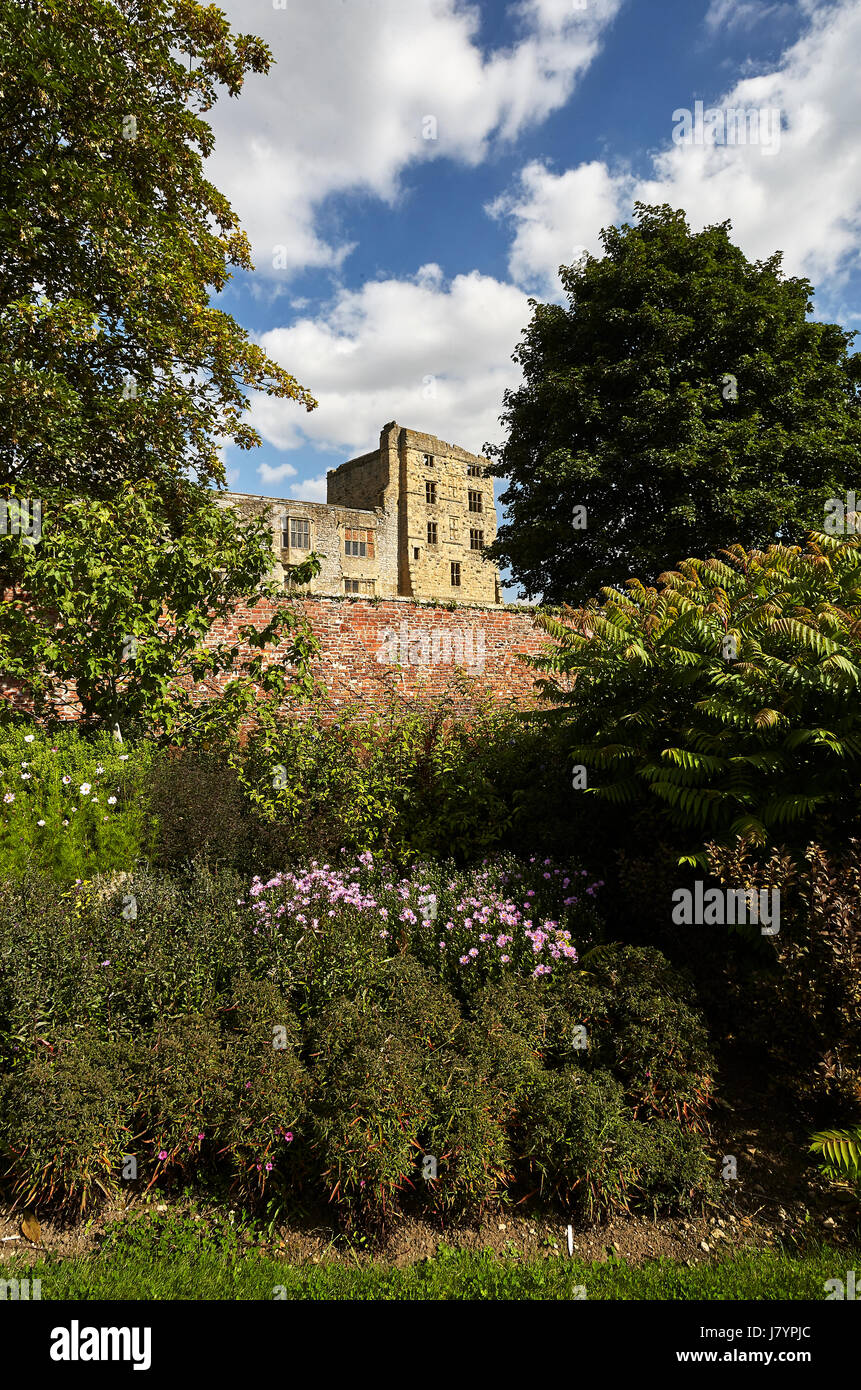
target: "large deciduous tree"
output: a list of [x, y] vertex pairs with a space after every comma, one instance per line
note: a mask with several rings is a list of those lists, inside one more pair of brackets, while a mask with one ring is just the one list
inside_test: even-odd
[[[19, 677], [41, 701], [70, 677], [78, 678], [91, 716], [107, 718], [121, 690], [127, 710], [173, 722], [164, 675], [178, 655], [202, 662], [209, 593], [213, 615], [265, 580], [271, 557], [263, 536], [243, 528], [216, 503], [210, 487], [224, 484], [223, 444], [252, 448], [260, 442], [246, 415], [249, 391], [260, 391], [314, 408], [314, 399], [212, 301], [236, 268], [252, 269], [248, 242], [228, 201], [204, 176], [214, 137], [204, 115], [220, 93], [238, 97], [247, 72], [266, 73], [272, 57], [259, 38], [233, 34], [219, 9], [183, 0], [0, 0], [0, 480], [4, 502], [0, 530], [0, 669]], [[129, 632], [136, 634], [142, 662], [126, 664], [117, 685], [112, 668]], [[9, 514], [32, 518], [34, 504], [41, 509], [40, 536], [17, 536]]]
[[495, 459], [492, 472], [509, 480], [501, 500], [508, 514], [490, 554], [508, 567], [528, 595], [552, 602], [587, 599], [605, 584], [622, 584], [635, 574], [648, 583], [683, 556], [709, 555], [730, 544], [798, 543], [809, 530], [823, 529], [825, 500], [861, 486], [861, 408], [859, 404], [860, 356], [850, 350], [854, 334], [809, 318], [813, 289], [808, 280], [783, 276], [780, 253], [754, 264], [731, 242], [729, 222], [692, 234], [681, 211], [637, 204], [636, 222], [602, 232], [605, 255], [560, 270], [568, 304], [532, 302], [534, 314], [514, 355], [523, 368], [524, 384], [504, 396], [505, 443], [488, 451]]

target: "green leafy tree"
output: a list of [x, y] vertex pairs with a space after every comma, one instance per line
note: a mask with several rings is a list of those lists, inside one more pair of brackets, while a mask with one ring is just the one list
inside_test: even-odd
[[222, 87], [231, 98], [240, 94], [246, 72], [266, 73], [272, 57], [260, 39], [233, 35], [221, 11], [186, 0], [30, 0], [29, 4], [0, 0], [0, 127], [4, 156], [0, 170], [0, 475], [40, 490], [54, 484], [89, 492], [108, 491], [122, 481], [194, 475], [205, 482], [225, 480], [219, 447], [226, 439], [245, 449], [260, 442], [244, 416], [248, 388], [314, 405], [310, 394], [256, 345], [232, 318], [210, 302], [210, 291], [222, 291], [234, 268], [251, 269], [248, 242], [226, 198], [203, 175], [203, 161], [213, 148], [214, 136], [204, 117]]
[[[315, 400], [212, 301], [236, 269], [251, 270], [248, 242], [226, 198], [203, 175], [214, 137], [204, 115], [219, 94], [239, 96], [247, 72], [266, 73], [272, 57], [260, 39], [232, 33], [222, 11], [187, 0], [0, 0], [0, 360], [0, 569], [0, 668], [47, 713], [57, 713], [75, 685], [89, 721], [141, 718], [173, 730], [189, 717], [185, 695], [168, 691], [172, 666], [214, 679], [230, 667], [226, 648], [204, 655], [208, 626], [267, 578], [272, 546], [252, 528], [242, 529], [217, 503], [210, 487], [224, 485], [223, 444], [252, 448], [261, 442], [246, 418], [249, 391], [259, 391], [313, 408]], [[302, 660], [311, 648], [294, 610], [283, 608], [276, 624], [247, 637], [262, 649], [287, 626]], [[254, 682], [229, 686], [221, 714], [240, 716]], [[18, 535], [9, 511], [23, 507], [33, 545]], [[116, 664], [130, 634], [138, 641], [136, 663]]]
[[861, 484], [859, 469], [861, 355], [849, 351], [854, 334], [808, 318], [813, 290], [807, 279], [783, 277], [780, 253], [752, 264], [731, 241], [729, 222], [692, 234], [681, 211], [637, 205], [637, 223], [603, 231], [604, 255], [560, 270], [568, 305], [533, 303], [533, 316], [514, 355], [523, 369], [523, 385], [506, 393], [502, 421], [508, 435], [502, 446], [487, 446], [494, 474], [509, 480], [501, 501], [508, 515], [489, 554], [510, 569], [529, 596], [542, 595], [547, 603], [585, 601], [606, 584], [620, 585], [635, 575], [650, 583], [679, 556], [713, 554], [732, 543], [760, 547], [776, 541], [799, 543], [810, 529], [822, 528], [825, 501]]
[[[263, 519], [244, 523], [231, 508], [214, 505], [204, 491], [187, 482], [183, 526], [177, 534], [162, 522], [155, 483], [127, 483], [114, 497], [99, 500], [69, 493], [47, 519], [38, 545], [8, 536], [6, 546], [16, 543], [16, 587], [7, 595], [0, 632], [0, 669], [40, 718], [67, 719], [78, 702], [88, 725], [153, 731], [173, 739], [231, 739], [244, 719], [271, 728], [285, 696], [312, 694], [309, 664], [319, 645], [271, 579], [271, 534]], [[238, 643], [214, 638], [213, 624], [234, 621], [238, 606], [259, 604], [264, 621], [237, 623]], [[301, 584], [320, 570], [314, 555], [292, 572]]]
[[691, 845], [690, 859], [704, 862], [704, 841], [726, 841], [740, 835], [760, 844], [805, 840], [830, 825], [838, 832], [858, 815], [861, 762], [861, 540], [814, 535], [805, 547], [771, 546], [764, 552], [732, 547], [724, 559], [686, 560], [655, 589], [630, 580], [625, 592], [605, 587], [603, 599], [557, 617], [543, 612], [538, 620], [556, 641], [549, 654], [532, 660], [547, 673], [539, 685], [561, 707], [550, 716], [565, 721], [573, 763], [583, 769], [575, 795], [593, 796], [631, 811], [647, 807], [677, 843]]

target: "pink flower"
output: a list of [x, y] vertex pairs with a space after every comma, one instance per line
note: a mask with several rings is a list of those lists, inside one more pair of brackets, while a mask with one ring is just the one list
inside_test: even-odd
[[160, 1161], [165, 1161], [168, 1157], [168, 1153], [164, 1150], [160, 1150], [158, 1157]]

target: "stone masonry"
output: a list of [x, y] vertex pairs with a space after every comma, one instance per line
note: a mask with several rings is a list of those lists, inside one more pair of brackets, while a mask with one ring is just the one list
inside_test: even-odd
[[400, 427], [394, 421], [382, 428], [378, 449], [345, 462], [327, 474], [327, 503], [313, 503], [234, 493], [219, 494], [219, 501], [246, 516], [266, 516], [273, 534], [274, 574], [285, 589], [291, 588], [289, 569], [313, 551], [321, 558], [321, 572], [303, 592], [318, 595], [357, 595], [367, 597], [401, 597], [460, 603], [501, 604], [498, 569], [484, 557], [483, 551], [496, 537], [493, 479], [486, 476], [487, 460], [429, 435]]

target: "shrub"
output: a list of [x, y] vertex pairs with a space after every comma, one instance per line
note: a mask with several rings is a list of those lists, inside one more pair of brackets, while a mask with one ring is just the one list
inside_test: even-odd
[[[137, 869], [130, 878], [81, 882], [58, 891], [50, 876], [33, 874], [0, 884], [0, 1144], [11, 1189], [43, 1200], [87, 1205], [116, 1185], [123, 1155], [137, 1157], [142, 1187], [192, 1181], [217, 1188], [226, 1181], [244, 1202], [327, 1199], [345, 1226], [380, 1226], [395, 1209], [423, 1210], [450, 1220], [535, 1185], [558, 1201], [581, 1188], [594, 1212], [621, 1201], [687, 1200], [680, 1176], [661, 1186], [647, 1163], [663, 1139], [703, 1119], [710, 1069], [689, 987], [656, 952], [606, 948], [577, 959], [577, 925], [598, 930], [588, 878], [545, 862], [487, 864], [473, 873], [416, 863], [404, 879], [366, 852], [351, 866], [314, 865], [251, 883], [198, 866], [174, 877]], [[571, 1102], [562, 1130], [552, 1139], [556, 1086]], [[612, 1121], [610, 1149], [594, 1128], [603, 1095]], [[589, 1048], [572, 1048], [573, 1028], [586, 1021]], [[612, 1164], [619, 1155], [624, 1182], [613, 1187]]]
[[802, 857], [775, 849], [768, 857], [744, 840], [732, 848], [710, 847], [710, 865], [722, 882], [755, 887], [771, 886], [781, 892], [781, 931], [769, 939], [775, 968], [761, 983], [758, 1017], [768, 1019], [768, 1045], [783, 1083], [789, 1085], [810, 1111], [839, 1120], [856, 1118], [861, 1111], [861, 842], [853, 838], [841, 854], [811, 843]]
[[552, 654], [532, 660], [548, 674], [542, 688], [557, 704], [571, 743], [570, 758], [586, 767], [590, 784], [583, 795], [634, 810], [647, 806], [676, 841], [697, 837], [690, 854], [704, 862], [703, 842], [708, 838], [725, 841], [740, 833], [766, 844], [792, 836], [798, 842], [831, 819], [837, 828], [857, 815], [861, 724], [858, 699], [861, 659], [861, 541], [816, 534], [804, 548], [773, 545], [763, 552], [731, 547], [722, 559], [686, 559], [654, 589], [630, 579], [626, 592], [606, 588], [604, 601], [566, 612], [566, 621], [544, 613], [537, 618], [557, 642]]
[[393, 1025], [379, 1007], [342, 1000], [327, 1007], [312, 1037], [316, 1094], [312, 1109], [312, 1141], [323, 1183], [348, 1224], [358, 1217], [370, 1224], [381, 1224], [406, 1186], [414, 1183], [419, 1132], [431, 1121], [431, 1104], [424, 1078], [423, 1056], [414, 1041]]
[[300, 1059], [303, 1041], [300, 1026], [274, 983], [241, 977], [234, 986], [234, 1005], [225, 1014], [230, 1023], [223, 1042], [228, 1065], [225, 1076], [222, 1115], [215, 1138], [219, 1154], [227, 1154], [239, 1191], [253, 1199], [273, 1185], [283, 1191], [298, 1185], [303, 1163], [307, 1164], [304, 1131], [312, 1081]]
[[653, 1205], [687, 1205], [708, 1186], [709, 1163], [697, 1137], [661, 1120], [646, 1123], [635, 1120], [626, 1105], [622, 1085], [607, 1071], [586, 1072], [574, 1066], [540, 1074], [518, 1108], [517, 1154], [545, 1196], [552, 1196], [565, 1208], [591, 1218], [630, 1208], [633, 1200], [647, 1200]]
[[692, 985], [656, 949], [624, 946], [598, 949], [587, 958], [582, 969], [557, 982], [555, 1019], [557, 1051], [562, 1057], [577, 1024], [585, 1028], [589, 1046], [576, 1057], [587, 1058], [590, 1066], [607, 1069], [621, 1082], [635, 1114], [672, 1118], [685, 1127], [703, 1128], [713, 1086], [714, 1063], [710, 1055], [707, 1030], [697, 1010]]
[[117, 1040], [82, 1035], [40, 1051], [0, 1079], [0, 1155], [5, 1176], [11, 1180], [12, 1194], [23, 1204], [50, 1203], [59, 1207], [74, 1206], [83, 1212], [117, 1191], [125, 1156], [135, 1151], [135, 1135], [130, 1125], [135, 1099], [136, 1045], [129, 1039]]
[[166, 1021], [149, 1038], [149, 1055], [144, 1073], [140, 1106], [144, 1121], [142, 1142], [150, 1150], [145, 1166], [151, 1175], [149, 1185], [165, 1176], [185, 1176], [198, 1166], [202, 1146], [206, 1141], [208, 1148], [226, 1120], [227, 1098], [224, 1084], [227, 1061], [216, 1018], [212, 1015], [190, 1015]]

